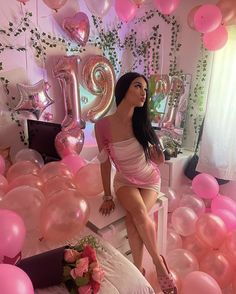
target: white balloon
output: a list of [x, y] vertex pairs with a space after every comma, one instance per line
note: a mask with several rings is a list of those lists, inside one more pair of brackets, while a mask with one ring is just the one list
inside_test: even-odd
[[101, 17], [105, 16], [107, 14], [110, 9], [112, 5], [112, 1], [110, 0], [85, 0], [86, 5], [90, 12], [95, 15]]

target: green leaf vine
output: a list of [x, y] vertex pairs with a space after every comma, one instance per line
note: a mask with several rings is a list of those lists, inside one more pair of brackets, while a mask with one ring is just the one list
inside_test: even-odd
[[[182, 74], [182, 70], [178, 67], [178, 55], [181, 45], [179, 38], [180, 26], [174, 16], [167, 16], [163, 15], [157, 10], [151, 10], [144, 12], [143, 16], [132, 21], [133, 28], [127, 32], [122, 41], [119, 34], [126, 24], [121, 21], [111, 28], [105, 30], [105, 26], [101, 18], [92, 15], [93, 24], [96, 30], [96, 35], [89, 38], [88, 43], [101, 49], [105, 57], [109, 59], [113, 66], [116, 74], [120, 73], [123, 66], [118, 53], [129, 50], [133, 57], [132, 70], [136, 70], [141, 67], [144, 75], [149, 78], [151, 74], [157, 74], [160, 70], [160, 53], [162, 42], [162, 35], [159, 24], [151, 26], [149, 36], [142, 40], [138, 40], [137, 34], [140, 23], [149, 23], [154, 17], [158, 17], [170, 27], [171, 37], [171, 46], [168, 48], [169, 52], [169, 72], [168, 74], [172, 76]], [[0, 28], [0, 37], [3, 35], [8, 38], [13, 37], [13, 39], [24, 33], [29, 33], [28, 45], [30, 45], [37, 61], [45, 63], [48, 55], [48, 50], [59, 47], [65, 50], [65, 54], [72, 55], [83, 53], [86, 48], [69, 39], [62, 36], [57, 37], [50, 33], [42, 32], [31, 20], [33, 16], [31, 12], [25, 12], [16, 24], [9, 21], [7, 28]], [[1, 40], [0, 45], [0, 54], [7, 50], [15, 50], [18, 52], [25, 52], [29, 47], [5, 44]], [[12, 96], [9, 90], [9, 80], [0, 75], [0, 80], [7, 96], [14, 102], [17, 98]], [[8, 109], [11, 114], [11, 119], [20, 127], [22, 127], [17, 113], [11, 107], [9, 102], [7, 102]], [[26, 144], [24, 133], [20, 132], [21, 141]], [[4, 64], [0, 61], [0, 71], [4, 70]]]
[[195, 83], [189, 97], [188, 112], [189, 117], [192, 119], [195, 132], [195, 134], [198, 134], [202, 122], [204, 110], [205, 92], [206, 86], [206, 82], [208, 67], [209, 52], [208, 50], [204, 48], [203, 44], [202, 43], [200, 50], [200, 54], [197, 63], [195, 73]]
[[[162, 40], [162, 36], [159, 25], [152, 26], [148, 37], [144, 40], [138, 41], [137, 34], [138, 30], [133, 28], [128, 32], [127, 32], [123, 42], [118, 35], [126, 24], [121, 21], [112, 29], [105, 31], [103, 21], [98, 17], [92, 16], [94, 25], [97, 31], [97, 35], [94, 41], [95, 46], [97, 46], [102, 50], [104, 55], [110, 60], [117, 75], [120, 71], [122, 66], [118, 56], [118, 52], [124, 50], [129, 50], [134, 58], [134, 63], [131, 69], [135, 71], [140, 65], [143, 69], [143, 74], [148, 77], [152, 74], [156, 74], [160, 69], [160, 53], [159, 53]], [[178, 40], [180, 30], [180, 26], [177, 22], [175, 16], [166, 16], [162, 14], [157, 10], [150, 10], [145, 12], [143, 16], [133, 21], [134, 26], [138, 28], [140, 23], [146, 23], [157, 16], [163, 20], [166, 24], [171, 26], [171, 43], [169, 55], [169, 75], [175, 75], [183, 73], [182, 69], [178, 69], [177, 54], [181, 48], [181, 44]]]

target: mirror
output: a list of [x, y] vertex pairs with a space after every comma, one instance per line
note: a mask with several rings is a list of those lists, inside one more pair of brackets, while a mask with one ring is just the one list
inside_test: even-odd
[[176, 76], [170, 76], [166, 74], [161, 75], [152, 75], [149, 80], [149, 97], [149, 106], [152, 125], [155, 129], [159, 130], [158, 135], [162, 140], [165, 147], [170, 143], [168, 142], [174, 142], [176, 146], [180, 147], [182, 145], [183, 137], [183, 132], [186, 119], [186, 114], [190, 91], [191, 75], [187, 74], [184, 74]]

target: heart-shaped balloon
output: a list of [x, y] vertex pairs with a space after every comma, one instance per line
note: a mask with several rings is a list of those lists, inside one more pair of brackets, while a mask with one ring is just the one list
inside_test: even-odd
[[68, 155], [75, 154], [80, 154], [81, 151], [83, 147], [84, 141], [84, 135], [83, 131], [79, 128], [75, 128], [68, 130], [64, 130], [64, 129], [59, 133], [57, 135], [55, 139], [55, 146], [58, 153], [61, 158], [63, 158]]
[[89, 35], [90, 31], [90, 25], [89, 20], [86, 14], [82, 12], [78, 12], [72, 17], [68, 17], [63, 20], [62, 26], [64, 30], [68, 33], [71, 38], [80, 44], [80, 45], [85, 46], [88, 40]]

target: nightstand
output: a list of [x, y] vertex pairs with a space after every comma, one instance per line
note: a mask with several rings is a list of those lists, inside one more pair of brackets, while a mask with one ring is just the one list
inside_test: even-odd
[[193, 152], [188, 150], [184, 150], [175, 158], [173, 157], [169, 160], [165, 161], [165, 163], [159, 166], [159, 168], [161, 175], [162, 182], [161, 186], [164, 187], [168, 186], [169, 187], [174, 189], [177, 190], [183, 186], [184, 185], [189, 183], [189, 180], [185, 177], [184, 172], [185, 167], [188, 161], [191, 157], [193, 154]]

